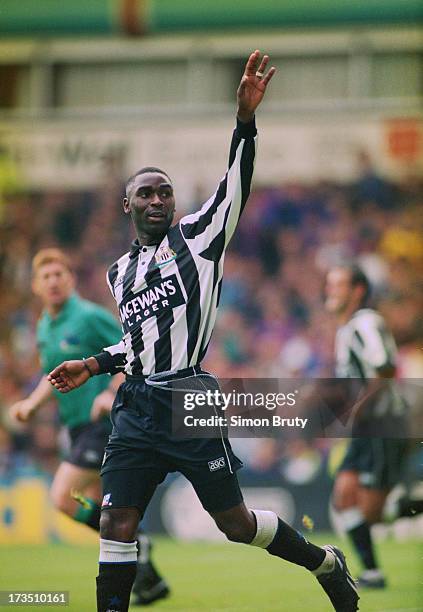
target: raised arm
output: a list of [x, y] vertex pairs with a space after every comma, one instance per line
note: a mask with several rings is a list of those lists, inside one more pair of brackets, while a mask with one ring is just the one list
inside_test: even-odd
[[273, 66], [266, 74], [266, 68], [269, 58], [265, 54], [260, 61], [260, 53], [257, 49], [248, 59], [237, 93], [237, 125], [233, 135], [230, 150], [228, 169], [217, 190], [198, 212], [183, 218], [180, 222], [181, 230], [191, 249], [200, 253], [206, 251], [208, 257], [217, 258], [221, 256], [233, 234], [250, 192], [256, 149], [257, 133], [254, 116], [256, 110], [263, 98], [267, 86], [276, 70]]
[[274, 66], [265, 74], [266, 69], [269, 59], [268, 55], [264, 55], [260, 62], [260, 51], [257, 50], [252, 53], [247, 61], [241, 81], [237, 91], [237, 100], [238, 104], [237, 117], [242, 123], [250, 123], [254, 118], [255, 112], [263, 98], [268, 84], [276, 70]]

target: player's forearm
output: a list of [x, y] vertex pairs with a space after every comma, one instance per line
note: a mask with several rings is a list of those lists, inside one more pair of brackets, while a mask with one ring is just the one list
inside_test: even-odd
[[236, 127], [235, 134], [241, 139], [253, 139], [257, 135], [257, 131], [254, 113], [249, 120], [245, 122], [237, 113], [236, 122]]
[[85, 359], [84, 358], [85, 366], [89, 371], [92, 377], [93, 376], [100, 374], [100, 367], [97, 359], [95, 355], [90, 357]]
[[245, 124], [249, 123], [253, 121], [255, 117], [255, 113], [253, 112], [248, 112], [244, 110], [243, 110], [238, 107], [237, 114], [237, 118], [240, 122]]
[[238, 118], [231, 145], [229, 164], [229, 168], [226, 180], [227, 184], [225, 201], [230, 207], [229, 215], [227, 217], [225, 206], [221, 206], [220, 213], [226, 216], [226, 227], [225, 247], [227, 244], [235, 229], [248, 198], [250, 192], [255, 160], [257, 131], [254, 116], [251, 122], [244, 123]]
[[40, 381], [37, 386], [29, 396], [28, 399], [33, 406], [34, 410], [38, 410], [39, 408], [53, 397], [53, 389], [51, 385], [46, 376], [44, 376]]
[[[251, 122], [244, 123], [237, 117], [236, 127], [233, 133], [230, 149], [229, 157], [228, 170], [225, 178], [226, 182], [226, 197], [219, 208], [221, 214], [226, 214], [225, 208], [225, 204], [231, 206], [232, 211], [236, 212], [237, 219], [244, 206], [250, 192], [251, 182], [254, 168], [256, 148], [256, 142], [257, 130], [254, 116]], [[240, 196], [240, 200], [237, 207], [233, 205]]]

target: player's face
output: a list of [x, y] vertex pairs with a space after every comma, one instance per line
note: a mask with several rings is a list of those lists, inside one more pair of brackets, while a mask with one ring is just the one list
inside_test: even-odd
[[339, 314], [348, 309], [354, 296], [354, 292], [351, 283], [351, 277], [350, 273], [347, 269], [335, 268], [328, 272], [326, 279], [325, 294], [325, 307], [328, 312], [335, 314]]
[[60, 307], [68, 299], [74, 288], [74, 278], [71, 272], [65, 266], [58, 262], [52, 262], [44, 265], [39, 268], [33, 280], [33, 292], [42, 300], [44, 307]]
[[174, 215], [175, 205], [175, 200], [172, 186], [169, 181], [168, 177], [159, 173], [145, 173], [135, 177], [131, 190], [124, 202], [124, 209], [126, 213], [130, 213], [139, 235], [143, 235], [154, 238], [164, 235], [171, 224]]

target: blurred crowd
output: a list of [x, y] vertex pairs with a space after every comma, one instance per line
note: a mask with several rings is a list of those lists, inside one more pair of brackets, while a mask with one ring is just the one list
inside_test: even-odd
[[[334, 323], [323, 309], [323, 289], [325, 273], [330, 265], [342, 259], [355, 259], [368, 275], [373, 287], [372, 301], [383, 313], [398, 343], [398, 377], [419, 378], [423, 375], [422, 320], [423, 295], [421, 281], [423, 268], [422, 207], [423, 199], [422, 184], [413, 177], [396, 184], [377, 175], [364, 153], [359, 177], [349, 184], [318, 182], [308, 184], [288, 183], [275, 187], [255, 186], [227, 255], [218, 321], [204, 366], [222, 377], [323, 377], [333, 375]], [[9, 405], [28, 394], [41, 377], [34, 331], [41, 307], [31, 295], [31, 259], [40, 247], [59, 246], [71, 256], [78, 279], [78, 290], [81, 295], [116, 310], [104, 278], [107, 267], [126, 250], [134, 236], [132, 227], [120, 204], [122, 185], [111, 175], [99, 191], [64, 193], [14, 193], [2, 196], [0, 211], [0, 438], [0, 475], [8, 472], [10, 461], [25, 461], [29, 449], [33, 461], [47, 471], [55, 469], [58, 449], [58, 424], [54, 403], [38, 414], [35, 424], [24, 430], [13, 429], [7, 414]], [[250, 443], [253, 451], [250, 456], [251, 467], [260, 471], [271, 465], [275, 458], [274, 445]], [[195, 210], [200, 203], [194, 202], [185, 211]]]

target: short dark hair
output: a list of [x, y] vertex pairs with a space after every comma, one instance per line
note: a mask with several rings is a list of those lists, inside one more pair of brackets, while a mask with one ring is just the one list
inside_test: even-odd
[[125, 186], [125, 193], [127, 197], [128, 194], [136, 177], [142, 174], [147, 173], [155, 173], [162, 174], [168, 178], [171, 183], [171, 180], [168, 174], [160, 168], [151, 166], [147, 166], [142, 168], [132, 175], [128, 179]]
[[340, 264], [336, 267], [347, 270], [350, 274], [350, 280], [352, 287], [361, 286], [364, 290], [363, 296], [361, 304], [364, 305], [366, 304], [370, 296], [371, 290], [371, 286], [370, 282], [368, 278], [364, 272], [361, 267], [354, 262], [345, 262]]

